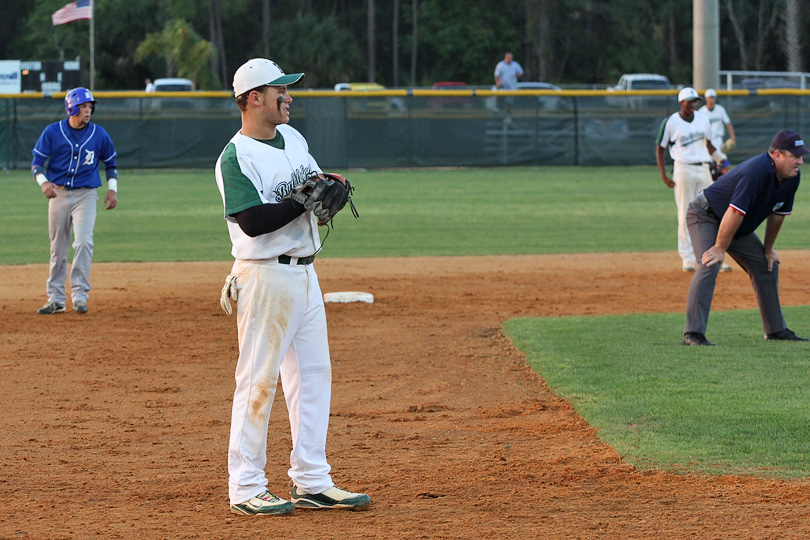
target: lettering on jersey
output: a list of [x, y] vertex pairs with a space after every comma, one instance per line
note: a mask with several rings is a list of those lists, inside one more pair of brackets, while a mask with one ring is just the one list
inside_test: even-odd
[[86, 150], [85, 158], [83, 163], [81, 164], [84, 165], [92, 165], [94, 164], [95, 156], [95, 152], [91, 150]]
[[701, 130], [701, 132], [688, 133], [679, 138], [678, 142], [682, 146], [686, 146], [693, 143], [701, 141], [704, 139], [704, 134]]
[[312, 174], [312, 170], [309, 165], [305, 166], [302, 166], [292, 172], [290, 181], [279, 183], [274, 192], [276, 196], [276, 202], [282, 201], [286, 195], [288, 195], [296, 186], [301, 184]]

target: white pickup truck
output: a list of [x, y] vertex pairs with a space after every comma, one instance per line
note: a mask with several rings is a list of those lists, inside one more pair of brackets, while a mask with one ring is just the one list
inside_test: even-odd
[[[641, 73], [634, 73], [632, 74], [625, 74], [620, 77], [617, 85], [607, 87], [608, 92], [647, 90], [668, 90], [674, 88], [667, 77], [659, 74]], [[656, 107], [661, 105], [665, 106], [667, 100], [653, 96], [635, 96], [631, 97], [623, 96], [608, 96], [607, 101], [609, 105], [619, 107], [635, 109], [642, 109], [652, 106]]]

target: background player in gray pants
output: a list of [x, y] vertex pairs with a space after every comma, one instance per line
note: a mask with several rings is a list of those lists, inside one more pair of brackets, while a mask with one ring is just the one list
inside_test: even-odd
[[65, 285], [68, 274], [67, 260], [72, 228], [74, 239], [73, 246], [75, 251], [70, 278], [73, 308], [78, 313], [88, 313], [87, 301], [90, 288], [89, 276], [93, 253], [93, 237], [98, 197], [97, 190], [101, 185], [99, 167], [104, 165], [108, 187], [104, 202], [106, 209], [113, 209], [117, 204], [117, 179], [116, 152], [112, 141], [104, 128], [90, 122], [97, 102], [87, 88], [79, 87], [69, 91], [65, 97], [65, 108], [68, 118], [47, 126], [39, 138], [33, 150], [32, 173], [49, 203], [50, 269], [47, 285], [48, 301], [37, 313], [46, 314], [65, 313], [66, 292]]
[[[726, 252], [748, 273], [757, 298], [766, 339], [797, 341], [810, 341], [797, 335], [786, 327], [778, 296], [778, 279], [779, 259], [773, 247], [785, 216], [792, 212], [794, 197], [800, 181], [799, 167], [803, 162], [802, 156], [810, 152], [798, 133], [784, 130], [776, 134], [768, 152], [749, 159], [721, 177], [712, 185], [699, 193], [687, 210], [687, 225], [696, 257], [700, 264], [691, 281], [687, 301], [683, 345], [714, 345], [705, 336], [716, 278]], [[767, 220], [764, 244], [755, 233], [757, 227]]]

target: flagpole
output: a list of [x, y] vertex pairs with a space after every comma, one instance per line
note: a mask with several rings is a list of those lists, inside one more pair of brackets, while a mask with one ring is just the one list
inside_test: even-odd
[[94, 9], [94, 4], [93, 0], [91, 0], [90, 3], [91, 8], [90, 27], [90, 90], [94, 91], [95, 70], [94, 47], [94, 22], [95, 18]]

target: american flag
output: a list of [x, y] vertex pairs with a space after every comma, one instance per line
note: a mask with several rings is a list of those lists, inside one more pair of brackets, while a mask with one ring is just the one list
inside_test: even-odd
[[92, 19], [92, 0], [77, 0], [77, 1], [70, 3], [53, 13], [52, 18], [53, 25], [58, 25], [82, 19]]

